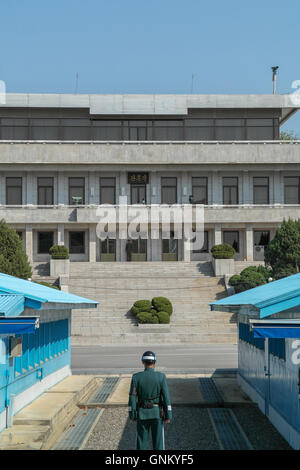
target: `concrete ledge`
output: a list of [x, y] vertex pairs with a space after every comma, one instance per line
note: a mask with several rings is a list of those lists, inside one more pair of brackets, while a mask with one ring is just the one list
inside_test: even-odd
[[44, 393], [39, 397], [15, 415], [12, 427], [5, 430], [0, 434], [0, 449], [7, 449], [16, 448], [23, 449], [50, 449], [59, 436], [66, 428], [71, 419], [77, 414], [79, 401], [84, 400], [95, 391], [98, 385], [97, 379], [93, 376], [83, 375], [85, 376], [70, 376]]

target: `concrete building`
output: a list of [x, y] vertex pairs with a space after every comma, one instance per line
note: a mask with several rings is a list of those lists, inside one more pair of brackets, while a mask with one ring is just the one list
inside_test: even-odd
[[112, 239], [101, 242], [96, 236], [97, 206], [107, 204], [118, 205], [126, 195], [129, 204], [142, 204], [148, 207], [154, 204], [204, 204], [205, 236], [203, 248], [190, 252], [187, 240], [163, 239], [160, 225], [158, 239], [134, 240], [132, 260], [137, 261], [203, 261], [211, 259], [210, 249], [212, 245], [223, 242], [231, 243], [236, 249], [236, 261], [262, 261], [264, 248], [274, 234], [284, 217], [300, 218], [300, 147], [298, 141], [285, 143], [279, 140], [280, 126], [300, 108], [293, 101], [292, 95], [87, 95], [7, 94], [5, 104], [0, 104], [0, 216], [15, 228], [23, 239], [27, 254], [36, 269], [49, 261], [49, 247], [55, 244], [65, 244], [69, 247], [71, 261], [126, 261], [125, 240]]
[[297, 274], [211, 303], [211, 308], [216, 311], [236, 313], [238, 317], [238, 383], [245, 392], [257, 405], [294, 449], [300, 450], [300, 310], [300, 291], [299, 286], [300, 274]]
[[37, 284], [0, 273], [0, 432], [11, 425], [13, 416], [47, 390], [71, 374], [71, 317], [72, 309], [96, 308], [98, 303], [94, 301]]

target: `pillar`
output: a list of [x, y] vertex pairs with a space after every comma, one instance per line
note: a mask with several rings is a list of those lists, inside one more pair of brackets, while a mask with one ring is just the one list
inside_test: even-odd
[[253, 261], [253, 248], [254, 244], [253, 237], [253, 229], [252, 225], [247, 225], [246, 228], [246, 237], [245, 256], [247, 261]]
[[218, 245], [222, 243], [222, 235], [221, 224], [216, 224], [214, 228], [214, 245]]
[[58, 224], [58, 227], [57, 232], [58, 230], [57, 239], [57, 244], [59, 245], [63, 245], [65, 244], [64, 233], [64, 224]]
[[96, 230], [96, 226], [90, 226], [89, 229], [89, 262], [96, 262], [96, 247], [97, 241]]
[[26, 225], [25, 240], [26, 253], [30, 264], [33, 260], [33, 241], [32, 226], [30, 225]]

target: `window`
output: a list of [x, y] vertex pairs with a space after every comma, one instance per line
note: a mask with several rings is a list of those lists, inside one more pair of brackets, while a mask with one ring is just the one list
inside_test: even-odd
[[53, 181], [54, 181], [52, 177], [39, 177], [38, 180], [38, 205], [53, 205], [54, 203], [53, 198], [54, 190], [53, 192], [54, 185]]
[[161, 180], [161, 203], [164, 204], [169, 204], [169, 205], [178, 203], [177, 202], [177, 178], [175, 177], [162, 177]]
[[192, 203], [195, 204], [208, 204], [207, 189], [207, 177], [193, 177], [192, 180]]
[[223, 234], [223, 243], [226, 243], [230, 245], [234, 248], [237, 253], [239, 253], [239, 232], [237, 231], [224, 231]]
[[208, 231], [204, 231], [203, 233], [204, 237], [203, 247], [201, 249], [197, 249], [193, 250], [193, 253], [208, 253]]
[[22, 178], [20, 177], [7, 177], [6, 180], [6, 204], [9, 205], [22, 205]]
[[50, 247], [51, 248], [54, 244], [54, 233], [52, 232], [38, 232], [38, 253], [41, 254], [49, 254]]
[[82, 232], [77, 231], [73, 232], [69, 232], [69, 250], [70, 254], [84, 254], [85, 252], [85, 232]]
[[79, 204], [85, 204], [85, 179], [81, 177], [71, 177], [73, 178], [69, 178], [69, 203], [70, 205]]
[[253, 180], [253, 200], [254, 204], [269, 204], [269, 178], [267, 177], [254, 177]]
[[254, 246], [266, 246], [269, 244], [270, 240], [270, 232], [268, 231], [254, 231]]
[[116, 179], [113, 177], [101, 177], [100, 180], [100, 204], [110, 204], [114, 205], [116, 202]]
[[238, 204], [238, 178], [236, 177], [223, 177], [223, 204], [226, 205], [231, 205]]
[[285, 177], [284, 180], [284, 203], [287, 204], [299, 204], [300, 202], [300, 177]]
[[155, 121], [154, 126], [154, 140], [170, 141], [179, 140], [184, 140], [184, 134], [183, 121], [175, 120], [162, 120], [158, 121]]

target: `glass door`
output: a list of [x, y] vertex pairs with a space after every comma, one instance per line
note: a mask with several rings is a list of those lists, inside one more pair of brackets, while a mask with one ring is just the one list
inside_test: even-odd
[[170, 237], [170, 239], [163, 239], [162, 242], [162, 261], [178, 261], [178, 240], [174, 238], [174, 232], [171, 232]]
[[147, 239], [143, 239], [139, 238], [140, 239], [132, 240], [132, 258], [131, 256], [132, 261], [147, 261]]
[[116, 240], [107, 238], [103, 241], [100, 241], [100, 261], [103, 262], [112, 262], [116, 261]]
[[131, 204], [146, 204], [146, 185], [140, 184], [132, 184], [131, 187]]

